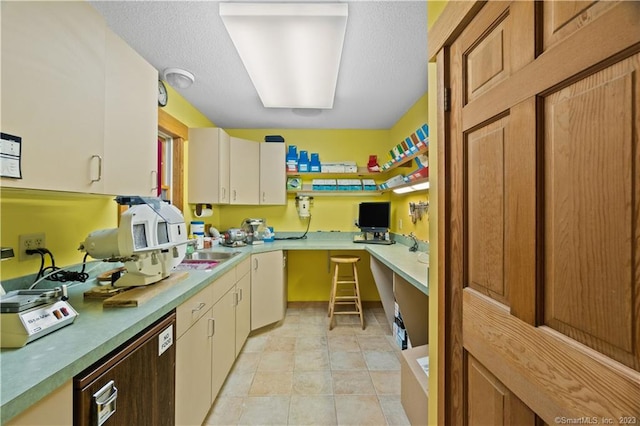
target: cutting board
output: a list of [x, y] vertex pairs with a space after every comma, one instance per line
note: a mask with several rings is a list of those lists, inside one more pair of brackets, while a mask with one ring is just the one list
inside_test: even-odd
[[186, 271], [182, 271], [180, 272], [174, 272], [168, 277], [158, 282], [146, 286], [134, 287], [121, 293], [104, 300], [103, 303], [103, 307], [136, 307], [144, 303], [150, 299], [170, 288], [170, 287], [183, 280], [190, 274]]

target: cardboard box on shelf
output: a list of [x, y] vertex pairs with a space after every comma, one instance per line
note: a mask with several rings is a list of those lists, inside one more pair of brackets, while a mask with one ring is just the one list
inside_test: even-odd
[[367, 191], [370, 190], [377, 190], [377, 186], [376, 182], [372, 179], [362, 179], [362, 182], [363, 190]]
[[424, 425], [428, 424], [428, 375], [423, 368], [424, 358], [428, 356], [428, 345], [423, 345], [402, 351], [401, 364], [401, 402], [408, 418], [411, 424]]

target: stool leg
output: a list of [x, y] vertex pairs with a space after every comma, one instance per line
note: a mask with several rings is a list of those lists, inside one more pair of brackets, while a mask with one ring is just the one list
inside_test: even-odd
[[357, 312], [358, 311], [360, 316], [361, 326], [363, 330], [365, 329], [364, 325], [363, 312], [360, 293], [359, 288], [358, 274], [357, 272], [356, 263], [353, 263], [353, 270], [356, 299]]
[[337, 291], [338, 273], [339, 273], [338, 269], [339, 263], [335, 263], [334, 274], [332, 282], [332, 289], [330, 294], [329, 309], [329, 330], [333, 329], [333, 319], [335, 307], [336, 295]]

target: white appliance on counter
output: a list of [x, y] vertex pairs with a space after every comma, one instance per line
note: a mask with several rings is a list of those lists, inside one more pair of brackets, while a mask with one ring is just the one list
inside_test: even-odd
[[17, 290], [9, 292], [0, 297], [0, 324], [1, 328], [0, 339], [0, 348], [19, 348], [37, 339], [74, 322], [78, 314], [66, 300], [66, 287], [61, 288], [36, 290]]
[[132, 206], [121, 215], [119, 228], [94, 231], [80, 244], [79, 250], [87, 252], [92, 258], [116, 262], [123, 262], [127, 272], [115, 282], [113, 286], [120, 287], [141, 286], [151, 284], [169, 276], [172, 270], [181, 263], [186, 254], [187, 230], [182, 213], [175, 207], [157, 198], [145, 197], [116, 197], [118, 203]]

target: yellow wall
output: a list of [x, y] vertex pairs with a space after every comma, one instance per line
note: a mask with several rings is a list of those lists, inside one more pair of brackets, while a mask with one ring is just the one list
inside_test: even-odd
[[[40, 266], [40, 256], [35, 256], [23, 261], [18, 260], [18, 249], [19, 235], [45, 232], [46, 246], [53, 254], [58, 267], [81, 263], [84, 253], [78, 251], [79, 244], [91, 232], [98, 229], [113, 228], [117, 226], [117, 205], [113, 200], [114, 196], [95, 196], [48, 191], [21, 190], [2, 188], [0, 194], [1, 229], [0, 234], [1, 245], [14, 248], [15, 258], [2, 262], [0, 268], [0, 276], [2, 280], [37, 273]], [[48, 257], [44, 266], [52, 265]]]
[[[288, 251], [288, 301], [328, 301], [333, 271], [329, 258], [329, 251], [303, 251]], [[354, 251], [338, 251], [330, 251], [330, 255], [347, 254], [359, 256], [361, 260], [357, 264], [358, 276], [362, 301], [380, 301], [379, 295], [369, 265], [370, 259], [368, 253], [362, 250]], [[350, 274], [350, 265], [343, 265], [340, 270], [340, 276]]]
[[[391, 193], [392, 211], [393, 222], [392, 223], [392, 232], [407, 235], [413, 232], [419, 240], [429, 241], [429, 232], [428, 219], [424, 217], [414, 225], [408, 215], [410, 202], [416, 203], [420, 201], [429, 202], [429, 191], [425, 190], [404, 194], [399, 194]], [[390, 135], [389, 145], [396, 144], [408, 137], [424, 124], [429, 123], [428, 116], [429, 107], [428, 98], [428, 93], [425, 93], [396, 123], [389, 131]], [[412, 166], [408, 171], [413, 171], [416, 167]], [[402, 226], [400, 228], [399, 219], [402, 219]]]

